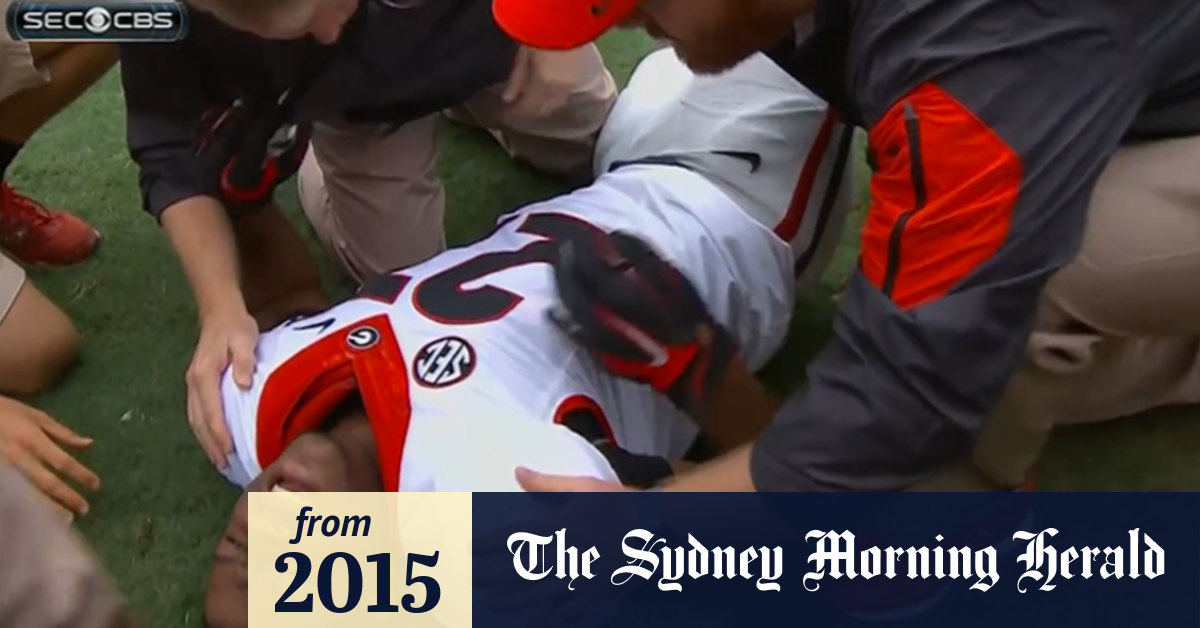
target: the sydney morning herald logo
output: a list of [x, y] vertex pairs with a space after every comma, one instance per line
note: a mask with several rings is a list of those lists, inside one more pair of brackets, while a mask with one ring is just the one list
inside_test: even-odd
[[101, 2], [33, 2], [18, 0], [10, 5], [4, 20], [9, 33], [15, 40], [36, 41], [170, 42], [182, 40], [187, 30], [187, 9], [180, 1], [116, 0]]

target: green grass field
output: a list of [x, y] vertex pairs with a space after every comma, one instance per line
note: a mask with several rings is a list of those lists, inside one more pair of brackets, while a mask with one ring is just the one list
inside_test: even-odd
[[[177, 263], [155, 222], [140, 210], [134, 167], [125, 151], [122, 94], [115, 72], [36, 136], [14, 166], [11, 179], [19, 187], [51, 204], [76, 210], [103, 231], [107, 240], [97, 259], [72, 270], [32, 273], [37, 284], [68, 311], [86, 337], [82, 362], [61, 387], [34, 403], [97, 441], [82, 459], [103, 477], [103, 489], [92, 498], [92, 513], [78, 524], [147, 626], [198, 626], [210, 552], [238, 493], [214, 472], [194, 442], [184, 416], [183, 376], [197, 332], [189, 289]], [[1065, 433], [1056, 437], [1039, 472], [1043, 490], [1193, 490], [1200, 486], [1200, 420], [1187, 408]], [[449, 194], [448, 229], [452, 242], [462, 242], [485, 233], [498, 213], [554, 192], [556, 184], [513, 165], [482, 133], [446, 128], [441, 163]], [[802, 302], [790, 345], [766, 374], [775, 389], [785, 389], [800, 383], [804, 363], [826, 339], [833, 309], [826, 294]], [[647, 39], [619, 32], [603, 42], [609, 63], [622, 81], [649, 46]], [[827, 283], [832, 286], [854, 266], [856, 233], [849, 234]], [[330, 288], [344, 293], [348, 285], [327, 265]], [[295, 193], [286, 191], [287, 205], [296, 217]]]

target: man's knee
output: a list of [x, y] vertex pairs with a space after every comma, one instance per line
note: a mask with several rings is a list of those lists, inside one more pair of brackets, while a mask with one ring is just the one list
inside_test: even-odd
[[31, 366], [26, 377], [18, 380], [19, 387], [14, 392], [25, 395], [37, 394], [50, 388], [58, 382], [67, 370], [79, 357], [81, 346], [81, 335], [64, 313], [55, 308], [53, 316], [45, 321], [46, 326], [42, 334], [42, 343], [39, 351], [30, 361]]
[[6, 348], [0, 356], [0, 390], [19, 395], [37, 394], [53, 386], [78, 357], [81, 343], [80, 335], [67, 316], [32, 285], [26, 282], [22, 286], [7, 315], [0, 322], [0, 345]]
[[515, 106], [504, 101], [501, 95], [505, 88], [504, 83], [485, 90], [463, 105], [469, 120], [488, 130], [513, 158], [527, 163], [538, 170], [576, 182], [584, 182], [592, 177], [591, 165], [597, 139], [619, 95], [616, 84], [595, 45], [590, 45], [574, 50], [556, 52], [572, 67], [569, 73], [572, 80], [557, 85], [558, 92], [549, 96], [549, 102], [534, 103], [522, 102]]
[[1130, 301], [1117, 296], [1130, 284], [1123, 271], [1076, 261], [1053, 278], [1043, 292], [1035, 325], [1015, 371], [978, 438], [973, 457], [976, 470], [1000, 486], [1014, 486], [1024, 481], [1036, 464], [1055, 427], [1116, 419], [1163, 405], [1200, 400], [1200, 356], [1196, 334], [1157, 336], [1153, 332], [1161, 314], [1141, 301]]
[[512, 134], [512, 150], [515, 157], [526, 161], [539, 170], [558, 176], [575, 183], [587, 181], [592, 177], [596, 143], [618, 97], [616, 82], [601, 61], [598, 66], [585, 68], [591, 78], [577, 86], [560, 107], [546, 112], [536, 120], [531, 120], [525, 125], [529, 130], [525, 138], [519, 130]]
[[[339, 141], [338, 135], [330, 134], [324, 143], [315, 144], [301, 168], [299, 182], [301, 204], [312, 226], [327, 249], [358, 280], [423, 261], [443, 250], [446, 242], [444, 231], [445, 192], [435, 167], [434, 118], [414, 122], [390, 134], [375, 134], [372, 139], [358, 135], [352, 142]], [[362, 161], [367, 154], [356, 155], [355, 146], [366, 143], [374, 159]], [[337, 132], [345, 135], [350, 130], [342, 129]]]

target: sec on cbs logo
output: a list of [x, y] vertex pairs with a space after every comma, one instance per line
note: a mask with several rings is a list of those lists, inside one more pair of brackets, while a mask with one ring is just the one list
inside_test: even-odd
[[181, 2], [167, 1], [124, 0], [112, 2], [34, 2], [19, 0], [10, 5], [5, 17], [6, 26], [11, 37], [17, 41], [126, 42], [178, 42], [186, 36], [188, 20], [186, 7]]

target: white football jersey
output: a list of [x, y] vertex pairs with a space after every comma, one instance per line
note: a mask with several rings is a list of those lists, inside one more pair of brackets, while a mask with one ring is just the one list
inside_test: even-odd
[[605, 417], [615, 443], [634, 453], [681, 457], [697, 435], [693, 423], [652, 388], [603, 374], [589, 355], [561, 333], [546, 316], [557, 295], [549, 262], [560, 243], [596, 230], [622, 230], [641, 237], [692, 280], [717, 319], [734, 332], [752, 369], [763, 365], [785, 336], [794, 300], [790, 248], [699, 175], [678, 167], [646, 165], [617, 170], [586, 189], [506, 215], [495, 233], [475, 244], [451, 250], [368, 286], [368, 292], [317, 315], [285, 324], [262, 335], [257, 350], [258, 366], [251, 390], [243, 391], [227, 375], [223, 382], [224, 410], [235, 445], [230, 461], [229, 479], [244, 486], [277, 457], [294, 436], [317, 427], [349, 391], [360, 390], [376, 435], [388, 490], [484, 491], [516, 489], [513, 472], [519, 466], [560, 473], [616, 479], [605, 458], [585, 440], [556, 422], [570, 410], [586, 405]]
[[[513, 472], [518, 465], [550, 473], [617, 479], [600, 450], [558, 422], [573, 409], [589, 408], [604, 419], [610, 439], [632, 453], [679, 458], [698, 433], [693, 423], [650, 387], [610, 376], [546, 318], [557, 297], [550, 263], [561, 243], [598, 231], [625, 231], [642, 239], [691, 279], [716, 319], [735, 335], [750, 369], [762, 367], [784, 340], [795, 299], [797, 260], [808, 250], [779, 235], [781, 219], [792, 213], [778, 182], [762, 181], [777, 203], [767, 211], [768, 198], [749, 199], [726, 183], [749, 174], [713, 177], [704, 160], [691, 164], [639, 163], [659, 140], [639, 120], [659, 108], [706, 110], [724, 126], [729, 117], [728, 89], [711, 89], [706, 77], [687, 87], [678, 75], [691, 76], [674, 56], [659, 52], [642, 64], [604, 131], [597, 159], [607, 167], [620, 159], [635, 162], [602, 174], [590, 187], [504, 215], [490, 236], [368, 284], [361, 295], [320, 314], [288, 323], [261, 335], [253, 387], [243, 392], [227, 373], [222, 383], [226, 420], [235, 444], [226, 477], [244, 486], [275, 460], [294, 436], [319, 427], [334, 407], [355, 390], [361, 394], [377, 439], [385, 489], [411, 491], [518, 491]], [[821, 103], [784, 73], [770, 70], [756, 60], [728, 74], [726, 80], [745, 82], [776, 103], [762, 110], [769, 124], [748, 112], [743, 128], [754, 137], [794, 138], [790, 152], [780, 153], [778, 140], [766, 156], [791, 165], [768, 164], [760, 170], [762, 179], [783, 176], [793, 188], [819, 128], [828, 124]], [[803, 212], [791, 234], [814, 233], [820, 212]], [[662, 100], [647, 72], [677, 87], [676, 99]], [[719, 148], [739, 149], [743, 139], [729, 125]], [[679, 126], [662, 127], [675, 135]]]

